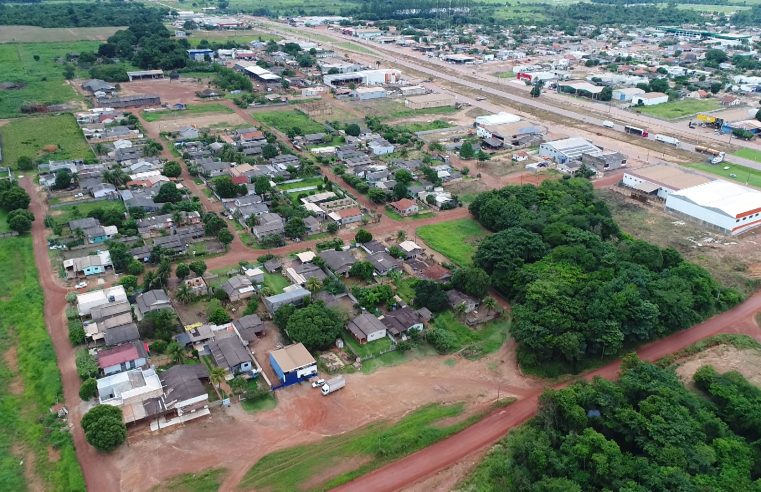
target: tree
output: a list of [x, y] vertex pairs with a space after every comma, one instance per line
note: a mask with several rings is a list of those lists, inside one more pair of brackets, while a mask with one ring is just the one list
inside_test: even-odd
[[299, 217], [292, 217], [287, 220], [284, 228], [284, 232], [287, 237], [294, 239], [303, 237], [306, 233], [306, 226], [303, 219]]
[[534, 98], [536, 98], [540, 97], [542, 90], [541, 86], [538, 84], [534, 84], [531, 89], [530, 92], [530, 96]]
[[760, 109], [756, 112], [755, 117], [755, 118], [757, 121], [761, 121], [761, 109]]
[[267, 143], [262, 148], [262, 157], [266, 159], [270, 159], [276, 157], [279, 153], [278, 148], [275, 144]]
[[222, 306], [219, 300], [215, 298], [210, 301], [207, 308], [207, 317], [209, 322], [216, 325], [220, 325], [229, 322], [231, 319], [228, 313]]
[[357, 137], [361, 134], [361, 130], [358, 124], [354, 123], [351, 123], [346, 125], [345, 130], [344, 130], [347, 135]]
[[265, 196], [271, 192], [272, 188], [271, 183], [269, 177], [265, 176], [260, 176], [256, 178], [255, 185], [255, 191], [257, 195]]
[[26, 171], [34, 169], [35, 165], [34, 161], [30, 157], [26, 156], [19, 156], [16, 163], [19, 170]]
[[705, 58], [706, 62], [709, 62], [717, 66], [718, 64], [726, 62], [728, 59], [728, 55], [723, 50], [717, 49], [708, 49], [705, 54]]
[[487, 314], [488, 314], [497, 309], [497, 304], [496, 300], [492, 297], [487, 297], [482, 300], [481, 305], [485, 307], [487, 310]]
[[212, 186], [219, 197], [224, 198], [234, 198], [240, 194], [241, 188], [232, 181], [232, 177], [228, 175], [215, 177], [212, 181]]
[[136, 275], [124, 275], [119, 279], [118, 283], [124, 287], [128, 292], [134, 292], [138, 287], [138, 279]]
[[178, 321], [173, 310], [166, 309], [147, 312], [144, 317], [138, 324], [138, 329], [142, 338], [157, 339], [161, 339], [168, 342], [176, 332], [178, 325]]
[[190, 268], [187, 264], [183, 263], [179, 263], [176, 267], [175, 272], [176, 277], [181, 280], [185, 279], [189, 274], [190, 272]]
[[70, 342], [73, 346], [77, 346], [85, 343], [86, 339], [86, 334], [83, 327], [82, 323], [78, 321], [70, 321], [68, 335]]
[[176, 341], [172, 341], [166, 346], [165, 352], [175, 364], [182, 364], [185, 359], [185, 351], [184, 347], [180, 346]]
[[79, 396], [83, 401], [87, 401], [93, 398], [98, 394], [97, 381], [95, 378], [88, 378], [80, 384]]
[[446, 310], [448, 306], [448, 300], [440, 284], [429, 280], [419, 280], [414, 287], [415, 294], [414, 303], [416, 307], [426, 307], [432, 312], [436, 313]]
[[373, 240], [373, 238], [372, 234], [368, 231], [362, 228], [360, 228], [355, 235], [355, 241], [362, 244], [367, 243]]
[[612, 88], [608, 86], [605, 86], [599, 94], [598, 99], [605, 102], [607, 101], [611, 101], [612, 97]]
[[207, 266], [204, 261], [199, 259], [194, 261], [190, 263], [189, 268], [194, 272], [197, 277], [202, 277], [207, 268]]
[[[134, 276], [141, 275], [145, 270], [145, 266], [140, 261], [132, 259], [129, 263], [126, 269], [129, 274]], [[113, 255], [112, 260], [113, 262]]]
[[76, 366], [79, 377], [84, 380], [89, 378], [96, 377], [98, 373], [98, 364], [96, 360], [85, 347], [77, 352], [75, 359]]
[[401, 182], [397, 182], [393, 189], [393, 195], [394, 199], [398, 200], [409, 197], [409, 190], [406, 184]]
[[214, 385], [217, 390], [219, 390], [222, 383], [225, 379], [227, 372], [224, 368], [216, 366], [211, 368], [209, 372], [209, 376], [211, 381]]
[[24, 189], [14, 184], [6, 189], [0, 188], [0, 207], [7, 212], [18, 209], [25, 209], [29, 208], [30, 198]]
[[406, 185], [412, 182], [414, 178], [409, 170], [405, 169], [399, 169], [395, 172], [394, 177], [397, 183], [402, 183]]
[[[478, 153], [477, 153], [476, 157], [480, 164], [490, 159], [491, 157], [490, 155], [483, 151], [483, 149], [479, 149]], [[463, 171], [467, 170], [467, 168], [466, 167]]]
[[339, 228], [338, 224], [334, 222], [330, 222], [326, 227], [327, 232], [331, 234], [336, 234], [334, 233], [338, 232]]
[[179, 177], [182, 173], [181, 165], [175, 161], [167, 161], [163, 167], [162, 174], [170, 178], [175, 177]]
[[466, 141], [462, 145], [460, 149], [460, 157], [466, 160], [474, 158], [475, 152], [473, 146], [471, 142]]
[[293, 341], [303, 343], [307, 350], [321, 350], [332, 346], [341, 334], [344, 325], [344, 321], [341, 314], [325, 307], [323, 303], [317, 302], [293, 312], [288, 318], [286, 332]]
[[663, 78], [655, 78], [650, 83], [650, 88], [651, 92], [661, 92], [666, 93], [669, 89], [669, 83], [667, 79]]
[[165, 183], [160, 186], [158, 194], [154, 198], [155, 203], [176, 203], [182, 200], [182, 193], [179, 189], [176, 184], [172, 183]]
[[348, 274], [352, 277], [359, 278], [365, 281], [369, 281], [372, 280], [374, 272], [374, 267], [370, 262], [364, 261], [360, 261], [351, 266]]
[[61, 169], [56, 172], [55, 183], [55, 189], [61, 190], [69, 188], [72, 184], [73, 176], [69, 169]]
[[322, 288], [322, 283], [319, 278], [315, 277], [311, 277], [306, 280], [305, 288], [310, 291], [310, 293], [314, 295], [316, 293]]
[[460, 291], [479, 299], [483, 298], [488, 291], [490, 283], [490, 278], [486, 271], [478, 267], [467, 267], [456, 270], [452, 276], [451, 282], [453, 287]]
[[10, 229], [19, 233], [19, 234], [24, 233], [30, 230], [34, 219], [34, 215], [26, 210], [18, 209], [10, 212], [7, 217], [7, 222]]
[[243, 313], [244, 316], [254, 314], [257, 312], [259, 306], [259, 302], [257, 298], [253, 297], [248, 300], [248, 301], [245, 309]]
[[217, 235], [217, 239], [223, 244], [226, 249], [229, 244], [233, 241], [234, 237], [232, 233], [226, 228], [219, 230]]
[[[383, 203], [387, 200], [388, 196], [386, 192], [379, 188], [371, 188], [367, 193], [368, 197], [375, 203]], [[364, 182], [361, 183], [364, 184]]]
[[123, 422], [122, 410], [118, 407], [110, 405], [97, 405], [90, 410], [82, 419], [81, 424], [88, 442], [97, 449], [101, 451], [110, 451], [121, 445], [126, 439], [127, 433], [125, 424]]
[[407, 236], [406, 231], [402, 230], [404, 229], [399, 229], [401, 230], [397, 231], [396, 238], [399, 243], [400, 241], [400, 243], [405, 241]]

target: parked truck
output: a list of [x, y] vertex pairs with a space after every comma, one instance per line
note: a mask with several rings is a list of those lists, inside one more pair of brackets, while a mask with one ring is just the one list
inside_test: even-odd
[[718, 156], [724, 153], [720, 151], [709, 147], [696, 145], [695, 147], [695, 151], [699, 153], [701, 153], [713, 156]]
[[666, 135], [660, 134], [655, 134], [654, 139], [659, 142], [671, 145], [673, 145], [674, 147], [678, 147], [680, 142], [677, 138]]
[[344, 376], [338, 376], [327, 381], [322, 387], [321, 391], [323, 396], [326, 396], [334, 392], [339, 390], [345, 386], [345, 380]]
[[724, 152], [720, 152], [719, 154], [712, 158], [711, 157], [710, 163], [714, 165], [715, 165], [719, 164], [723, 162], [725, 157], [725, 153]]

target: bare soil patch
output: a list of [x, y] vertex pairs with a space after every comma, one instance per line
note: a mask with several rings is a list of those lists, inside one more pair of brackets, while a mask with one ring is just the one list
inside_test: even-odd
[[36, 458], [33, 452], [27, 449], [22, 445], [18, 443], [14, 443], [11, 448], [11, 453], [18, 457], [21, 457], [20, 462], [24, 469], [24, 475], [27, 488], [30, 492], [44, 492], [46, 489], [45, 485], [35, 469]]
[[11, 394], [18, 395], [23, 393], [24, 387], [23, 381], [18, 375], [18, 363], [17, 348], [12, 345], [3, 355], [5, 364], [14, 375], [10, 380], [8, 388]]
[[161, 96], [161, 103], [175, 103], [180, 102], [187, 103], [201, 101], [195, 93], [206, 88], [205, 84], [196, 82], [194, 79], [187, 79], [171, 80], [167, 78], [163, 79], [145, 80], [122, 83], [120, 84], [123, 95], [150, 94]]
[[339, 463], [326, 463], [322, 472], [312, 476], [309, 480], [302, 485], [302, 490], [311, 490], [333, 478], [358, 468], [368, 463], [372, 460], [372, 456], [355, 456], [350, 458], [342, 458]]
[[718, 345], [687, 358], [682, 361], [676, 371], [685, 384], [692, 385], [692, 377], [699, 368], [706, 365], [711, 365], [720, 373], [736, 371], [743, 375], [749, 382], [761, 387], [761, 351], [750, 349], [740, 349], [727, 345]]

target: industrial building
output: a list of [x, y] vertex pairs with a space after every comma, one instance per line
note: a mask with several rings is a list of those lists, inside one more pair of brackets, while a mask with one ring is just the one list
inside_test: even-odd
[[284, 386], [297, 383], [302, 380], [307, 379], [317, 374], [317, 368], [315, 359], [307, 350], [302, 343], [296, 343], [271, 352], [269, 357], [271, 366], [280, 381], [280, 386]]
[[635, 105], [651, 106], [668, 102], [668, 95], [664, 93], [658, 92], [651, 92], [642, 94], [634, 95], [631, 99], [632, 104]]
[[384, 88], [380, 87], [358, 87], [352, 92], [352, 96], [356, 99], [362, 101], [383, 98], [387, 97], [387, 92]]
[[498, 125], [504, 124], [515, 123], [521, 120], [519, 116], [509, 113], [505, 112], [501, 112], [496, 114], [481, 116], [475, 118], [475, 127], [481, 126]]
[[353, 83], [359, 85], [365, 85], [369, 86], [374, 85], [394, 84], [400, 82], [401, 78], [401, 71], [394, 69], [379, 69], [375, 70], [364, 70], [348, 73], [327, 74], [322, 78], [325, 84], [332, 87], [343, 86]]
[[614, 89], [612, 92], [612, 99], [616, 101], [625, 102], [631, 101], [633, 97], [645, 94], [645, 92], [643, 89], [634, 87], [629, 87], [625, 88]]
[[578, 137], [574, 137], [540, 144], [539, 151], [539, 156], [549, 158], [560, 164], [564, 164], [572, 160], [581, 159], [584, 154], [598, 155], [602, 153], [601, 149], [585, 139]]
[[130, 82], [137, 80], [154, 79], [164, 79], [164, 74], [163, 70], [158, 69], [156, 70], [132, 71], [128, 71], [127, 74]]
[[413, 110], [438, 107], [455, 106], [455, 99], [452, 95], [437, 93], [430, 94], [407, 97], [405, 101], [405, 106]]
[[622, 178], [622, 185], [632, 189], [643, 195], [648, 195], [665, 200], [671, 193], [710, 182], [711, 179], [703, 175], [676, 166], [656, 165], [627, 171]]
[[722, 180], [715, 180], [681, 190], [668, 195], [665, 204], [667, 211], [688, 217], [703, 225], [729, 235], [739, 235], [761, 225], [761, 192], [757, 190], [734, 183]]
[[98, 98], [97, 97], [96, 102], [99, 106], [106, 106], [112, 108], [141, 107], [144, 106], [159, 106], [161, 103], [160, 96], [154, 95], [134, 95], [130, 96]]
[[264, 83], [280, 83], [281, 77], [262, 67], [251, 61], [241, 61], [235, 63], [235, 69], [243, 73]]

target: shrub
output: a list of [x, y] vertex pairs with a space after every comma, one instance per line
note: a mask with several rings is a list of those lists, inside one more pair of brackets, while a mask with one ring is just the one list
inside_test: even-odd
[[83, 344], [85, 341], [86, 335], [81, 321], [77, 320], [69, 320], [68, 325], [68, 333], [69, 339], [72, 345], [75, 346]]
[[149, 346], [151, 353], [159, 354], [163, 354], [167, 348], [168, 342], [164, 340], [156, 340]]
[[77, 352], [75, 361], [78, 374], [82, 380], [90, 378], [96, 377], [98, 373], [98, 365], [96, 360], [85, 347]]
[[98, 394], [97, 387], [97, 380], [94, 378], [88, 378], [81, 384], [79, 392], [80, 398], [85, 401], [90, 400]]
[[110, 451], [121, 445], [126, 439], [126, 427], [123, 422], [122, 411], [119, 407], [108, 405], [97, 405], [92, 409], [83, 417], [81, 422], [87, 441], [97, 449], [103, 451]]

